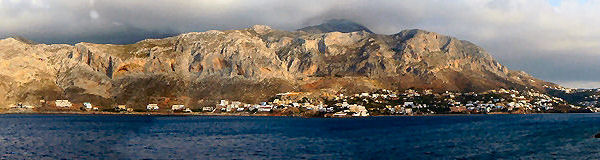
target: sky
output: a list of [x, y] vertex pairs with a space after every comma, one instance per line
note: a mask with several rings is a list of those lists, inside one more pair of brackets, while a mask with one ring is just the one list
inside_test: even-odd
[[127, 44], [148, 38], [160, 38], [188, 32], [246, 28], [255, 24], [269, 25], [273, 28], [290, 31], [310, 25], [315, 25], [330, 19], [347, 19], [364, 25], [379, 34], [393, 34], [406, 29], [418, 28], [451, 36], [470, 41], [486, 49], [492, 56], [512, 70], [522, 70], [538, 78], [568, 87], [583, 88], [600, 88], [600, 15], [600, 0], [414, 0], [240, 0], [87, 0], [0, 0], [0, 37], [21, 36], [42, 43], [72, 43], [82, 42]]

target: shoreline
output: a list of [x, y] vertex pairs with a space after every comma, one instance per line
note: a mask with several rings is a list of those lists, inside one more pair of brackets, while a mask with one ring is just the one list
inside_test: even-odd
[[497, 115], [527, 115], [550, 114], [600, 114], [598, 113], [517, 113], [505, 113], [471, 114], [438, 114], [416, 115], [379, 115], [371, 116], [355, 117], [351, 116], [347, 117], [328, 117], [306, 116], [291, 115], [269, 114], [245, 114], [223, 113], [172, 113], [134, 112], [0, 112], [0, 115], [110, 115], [133, 116], [220, 116], [243, 117], [287, 117], [310, 118], [357, 118], [380, 117], [415, 117], [438, 116], [474, 116]]

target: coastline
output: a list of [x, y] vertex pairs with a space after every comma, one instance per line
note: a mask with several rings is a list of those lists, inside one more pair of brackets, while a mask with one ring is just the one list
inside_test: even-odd
[[344, 117], [332, 117], [310, 116], [291, 115], [273, 114], [250, 114], [228, 113], [168, 113], [146, 112], [0, 112], [0, 115], [109, 115], [132, 116], [219, 116], [242, 117], [287, 117], [310, 118], [357, 118], [380, 117], [417, 117], [440, 116], [474, 116], [497, 115], [527, 115], [550, 114], [599, 114], [597, 113], [499, 113], [477, 114], [466, 114], [462, 113], [458, 114], [431, 114], [409, 115], [386, 115], [360, 116], [352, 117], [354, 116]]

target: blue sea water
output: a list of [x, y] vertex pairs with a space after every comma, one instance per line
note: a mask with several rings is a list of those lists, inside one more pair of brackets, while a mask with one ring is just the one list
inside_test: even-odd
[[0, 158], [5, 159], [206, 159], [500, 159], [600, 159], [600, 140], [592, 137], [600, 131], [600, 114], [536, 114], [534, 115], [484, 115], [460, 116], [383, 117], [353, 118], [340, 119], [277, 117], [182, 116], [83, 115], [0, 115]]

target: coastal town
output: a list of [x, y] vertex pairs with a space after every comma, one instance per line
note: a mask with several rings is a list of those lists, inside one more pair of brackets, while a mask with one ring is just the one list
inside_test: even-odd
[[[520, 114], [543, 113], [587, 113], [600, 112], [599, 95], [595, 94], [585, 96], [583, 101], [572, 104], [563, 99], [531, 90], [524, 91], [501, 89], [475, 93], [476, 92], [459, 93], [446, 91], [441, 93], [437, 93], [431, 90], [416, 90], [410, 89], [402, 91], [383, 90], [352, 94], [338, 94], [316, 97], [304, 92], [289, 92], [276, 94], [267, 101], [255, 104], [225, 99], [218, 101], [215, 105], [203, 106], [187, 106], [183, 104], [159, 104], [155, 103], [147, 104], [144, 109], [123, 105], [116, 105], [110, 108], [95, 106], [89, 102], [73, 103], [68, 100], [40, 101], [41, 106], [28, 105], [19, 103], [9, 107], [15, 112], [43, 112], [50, 108], [56, 108], [60, 111], [77, 111], [77, 113], [110, 114], [181, 114], [204, 115], [262, 115], [285, 116], [322, 117], [354, 117], [400, 115], [412, 116], [419, 115], [452, 114]], [[590, 92], [590, 90], [576, 90], [560, 88], [553, 88], [554, 91], [570, 94], [584, 92]], [[591, 93], [598, 93], [593, 89]]]

